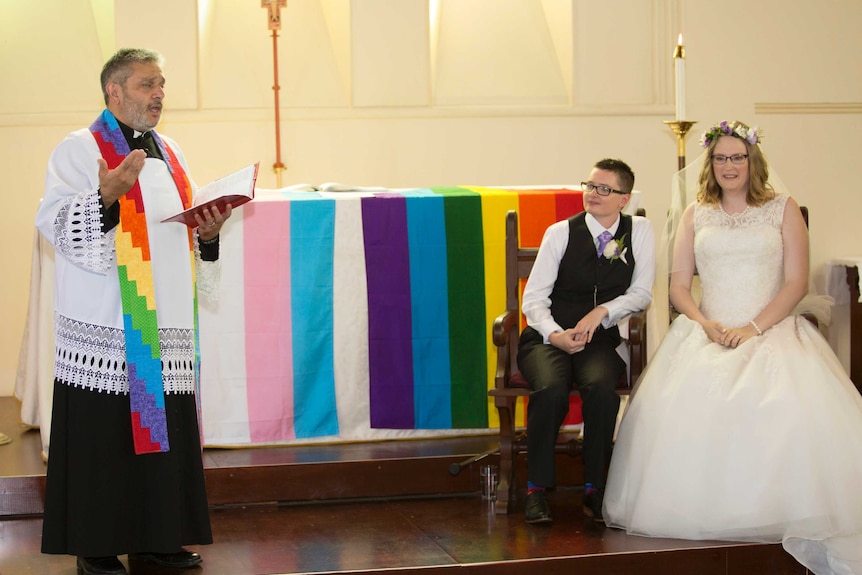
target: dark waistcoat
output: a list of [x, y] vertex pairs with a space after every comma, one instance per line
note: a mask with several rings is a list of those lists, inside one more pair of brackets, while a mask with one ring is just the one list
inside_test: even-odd
[[[623, 243], [625, 262], [620, 258], [612, 260], [597, 254], [595, 242], [586, 224], [584, 212], [569, 218], [569, 242], [560, 264], [557, 278], [550, 296], [552, 317], [564, 329], [572, 328], [592, 309], [625, 293], [631, 283], [635, 262], [631, 241], [632, 217], [622, 214], [614, 240]], [[620, 342], [619, 330], [615, 326], [609, 330], [599, 329], [592, 339], [609, 337], [614, 345]]]

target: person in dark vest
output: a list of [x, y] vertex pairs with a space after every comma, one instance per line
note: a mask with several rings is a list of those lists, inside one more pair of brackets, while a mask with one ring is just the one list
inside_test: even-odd
[[546, 230], [523, 295], [522, 310], [528, 323], [520, 338], [518, 365], [531, 387], [527, 417], [528, 482], [525, 512], [527, 524], [548, 524], [553, 521], [544, 490], [555, 486], [555, 442], [569, 408], [569, 391], [575, 386], [581, 394], [584, 425], [583, 454], [585, 466], [584, 515], [602, 523], [602, 498], [620, 401], [614, 389], [627, 366], [616, 349], [622, 343], [617, 323], [630, 314], [644, 310], [651, 301], [655, 270], [655, 241], [652, 227], [647, 218], [620, 213], [631, 199], [635, 174], [625, 162], [615, 159], [603, 159], [595, 164], [587, 181], [582, 183], [585, 211], [568, 219], [553, 224]]

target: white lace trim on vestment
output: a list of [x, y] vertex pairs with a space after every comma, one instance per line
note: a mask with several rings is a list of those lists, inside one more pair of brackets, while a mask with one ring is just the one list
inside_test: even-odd
[[74, 264], [86, 270], [105, 275], [115, 261], [115, 230], [111, 230], [108, 234], [102, 234], [101, 204], [99, 191], [89, 191], [76, 196], [61, 208], [54, 222], [55, 248], [59, 250]]
[[[75, 320], [56, 314], [55, 319], [56, 330], [55, 339], [55, 379], [71, 386], [101, 392], [127, 395], [129, 390], [125, 359], [125, 340], [123, 329], [96, 325]], [[159, 335], [162, 363], [162, 375], [165, 394], [195, 393], [194, 348], [194, 333], [192, 329], [160, 328]]]

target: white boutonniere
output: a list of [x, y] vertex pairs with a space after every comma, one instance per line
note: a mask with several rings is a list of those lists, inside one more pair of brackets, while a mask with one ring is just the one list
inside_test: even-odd
[[608, 260], [612, 261], [619, 259], [628, 266], [626, 258], [627, 248], [624, 243], [625, 235], [621, 239], [608, 242], [603, 251], [603, 256]]

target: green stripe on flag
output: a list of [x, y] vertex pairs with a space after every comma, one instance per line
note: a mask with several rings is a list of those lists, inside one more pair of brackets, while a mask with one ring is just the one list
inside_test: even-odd
[[449, 336], [452, 388], [452, 428], [483, 428], [488, 426], [486, 377], [487, 373], [486, 336], [487, 332], [485, 306], [484, 255], [481, 198], [479, 194], [462, 188], [432, 188], [434, 192], [444, 196], [448, 269], [449, 315]]

